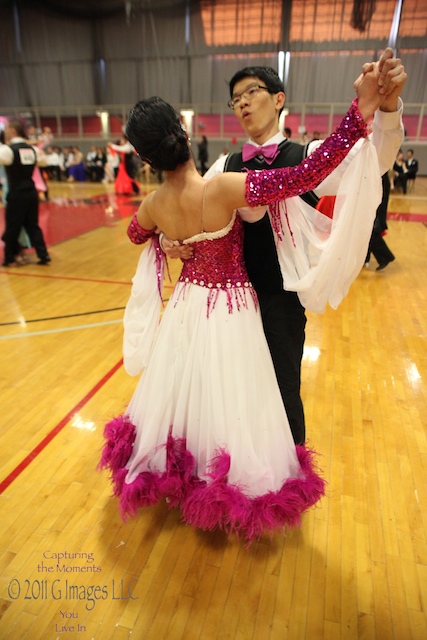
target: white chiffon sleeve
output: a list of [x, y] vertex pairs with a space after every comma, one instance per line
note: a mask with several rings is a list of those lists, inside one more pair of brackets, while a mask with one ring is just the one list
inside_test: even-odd
[[163, 269], [159, 262], [154, 241], [150, 241], [143, 250], [139, 260], [136, 272], [132, 280], [132, 289], [124, 314], [123, 359], [125, 369], [129, 375], [134, 376], [139, 375], [146, 366], [148, 362], [155, 333], [158, 326], [162, 302], [160, 293], [163, 282]]
[[323, 312], [328, 304], [335, 310], [348, 292], [350, 286], [359, 273], [365, 261], [377, 208], [381, 201], [382, 195], [381, 179], [377, 155], [371, 142], [365, 138], [359, 153], [355, 155], [342, 177], [337, 193], [332, 220], [298, 198], [291, 198], [281, 205], [282, 225], [285, 230], [288, 223], [293, 235], [284, 232], [281, 242], [276, 237], [278, 255], [285, 289], [297, 292], [302, 305], [311, 312]]

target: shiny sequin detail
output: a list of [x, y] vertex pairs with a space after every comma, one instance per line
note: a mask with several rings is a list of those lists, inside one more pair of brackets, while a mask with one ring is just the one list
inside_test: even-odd
[[[155, 251], [156, 255], [156, 270], [158, 289], [160, 298], [163, 305], [162, 290], [162, 279], [164, 268], [165, 262], [167, 264], [166, 256], [162, 249], [160, 245], [160, 238], [159, 234], [155, 234], [152, 238], [151, 241], [154, 246]], [[167, 269], [169, 276], [169, 281], [170, 279], [169, 268]]]
[[155, 231], [155, 229], [150, 230], [146, 230], [138, 223], [137, 216], [135, 213], [128, 228], [127, 233], [131, 241], [136, 244], [142, 244], [151, 239], [153, 245], [155, 250], [156, 270], [159, 295], [162, 301], [162, 288], [161, 284], [164, 265], [166, 261], [166, 257], [160, 245], [159, 235]]
[[234, 212], [232, 221], [226, 228], [212, 233], [205, 232], [186, 240], [184, 244], [190, 244], [193, 248], [193, 256], [185, 262], [179, 280], [176, 304], [181, 296], [185, 296], [186, 288], [192, 285], [203, 287], [207, 289], [207, 317], [212, 312], [220, 296], [225, 294], [229, 313], [233, 313], [233, 309], [248, 308], [248, 295], [257, 307], [257, 298], [247, 273], [243, 257], [243, 224], [240, 218]]
[[[295, 167], [287, 167], [279, 169], [271, 169], [259, 171], [248, 171], [246, 181], [245, 193], [247, 202], [251, 206], [269, 205], [272, 226], [279, 240], [282, 240], [283, 230], [279, 204], [286, 198], [297, 196], [314, 189], [339, 165], [359, 139], [367, 136], [367, 127], [360, 113], [355, 99], [337, 129], [311, 154]], [[293, 238], [288, 219], [287, 220], [289, 230]]]
[[128, 228], [127, 233], [131, 241], [136, 244], [142, 244], [144, 243], [156, 234], [154, 229], [150, 230], [146, 230], [139, 224], [137, 219], [137, 215], [135, 214], [132, 219], [131, 223], [130, 223]]

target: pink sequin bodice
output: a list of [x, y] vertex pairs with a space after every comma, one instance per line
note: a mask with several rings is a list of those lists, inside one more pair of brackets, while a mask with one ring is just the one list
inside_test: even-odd
[[256, 295], [248, 276], [243, 257], [243, 224], [241, 218], [234, 214], [230, 224], [220, 231], [209, 233], [205, 232], [186, 240], [184, 244], [191, 244], [194, 251], [193, 256], [185, 261], [178, 281], [185, 286], [192, 284], [208, 288], [208, 312], [213, 308], [221, 291], [225, 291], [227, 295], [227, 303], [231, 313], [234, 306], [247, 306], [246, 297], [246, 291], [250, 292], [251, 297], [256, 301]]
[[235, 286], [249, 286], [250, 284], [243, 257], [243, 225], [241, 220], [238, 216], [230, 225], [221, 231], [210, 233], [202, 233], [184, 242], [192, 245], [194, 252], [192, 258], [185, 261], [179, 280], [183, 282], [189, 282], [210, 288], [229, 288]]

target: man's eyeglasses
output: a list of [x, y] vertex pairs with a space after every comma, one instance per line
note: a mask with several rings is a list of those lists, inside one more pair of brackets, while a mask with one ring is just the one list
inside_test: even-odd
[[242, 98], [246, 98], [246, 100], [251, 100], [258, 94], [260, 90], [268, 90], [268, 88], [264, 86], [257, 84], [253, 84], [248, 87], [245, 91], [240, 94], [235, 95], [229, 100], [227, 104], [231, 109], [235, 109], [239, 105]]

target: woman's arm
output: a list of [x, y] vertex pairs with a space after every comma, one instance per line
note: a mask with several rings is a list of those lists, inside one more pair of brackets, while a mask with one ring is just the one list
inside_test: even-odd
[[151, 238], [156, 234], [156, 224], [152, 219], [149, 212], [149, 204], [153, 194], [150, 194], [141, 204], [136, 215], [134, 215], [127, 231], [129, 237], [134, 244], [142, 244]]
[[297, 196], [314, 189], [339, 165], [359, 139], [367, 136], [367, 127], [355, 100], [339, 126], [313, 153], [296, 166], [273, 170], [255, 171], [249, 171], [247, 175], [245, 193], [247, 202], [252, 206], [266, 205], [291, 197]]
[[227, 172], [215, 177], [210, 180], [211, 197], [218, 205], [222, 205], [230, 209], [235, 209], [249, 206], [254, 207], [272, 204], [314, 189], [341, 163], [358, 140], [367, 135], [367, 127], [355, 100], [339, 126], [311, 155], [306, 158], [297, 166], [241, 173]]
[[[372, 71], [360, 76], [354, 84], [358, 97], [353, 103], [339, 126], [312, 154], [295, 167], [258, 171], [250, 171], [246, 174], [226, 173], [211, 179], [211, 183], [216, 197], [216, 202], [233, 209], [249, 206], [268, 205], [313, 190], [340, 164], [359, 139], [367, 136], [367, 124], [380, 104], [382, 98], [378, 90], [378, 69], [373, 66]], [[242, 175], [244, 182], [244, 192], [242, 195]]]

